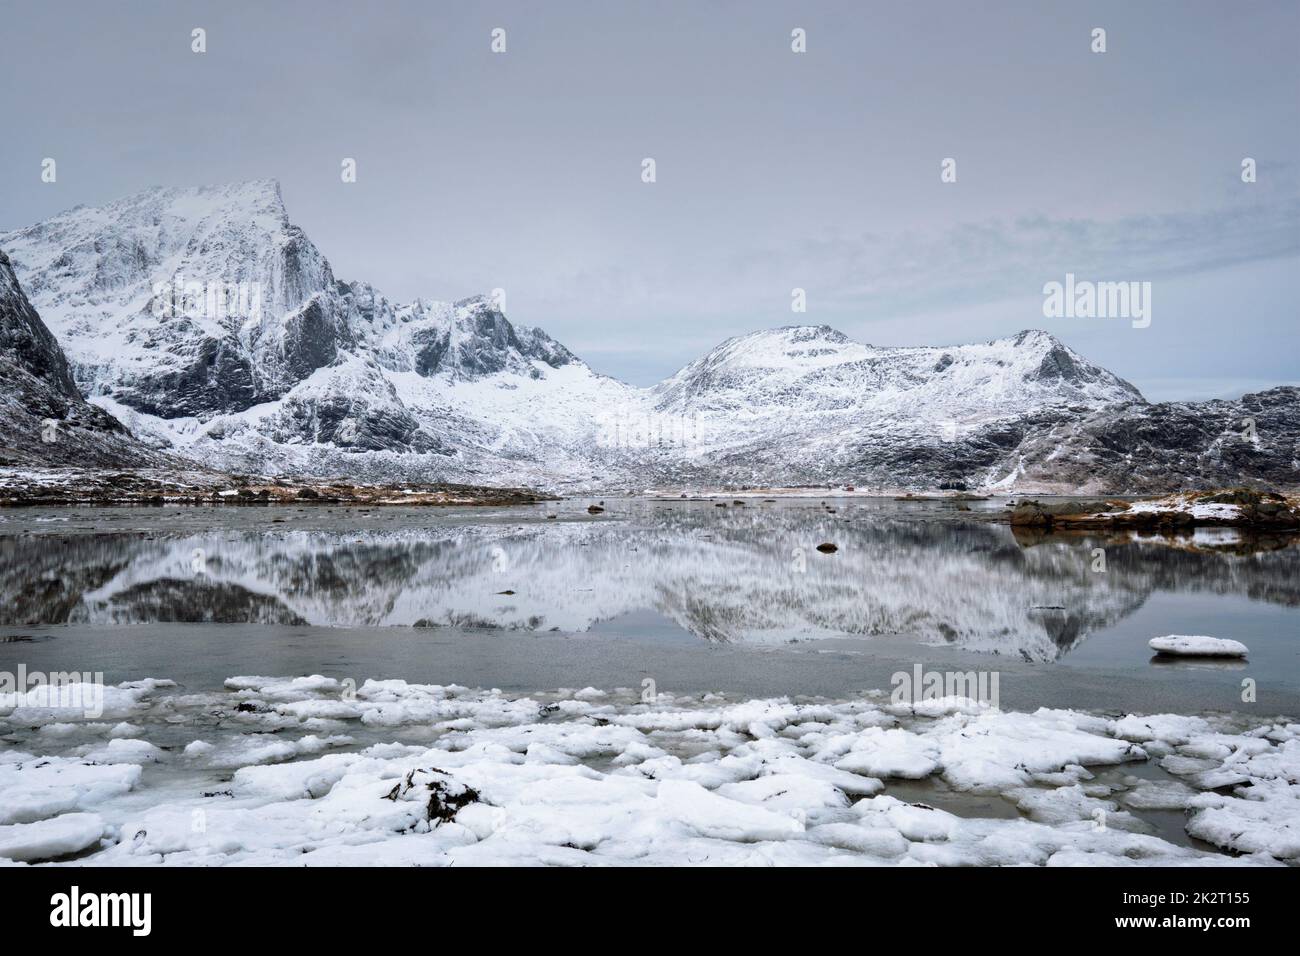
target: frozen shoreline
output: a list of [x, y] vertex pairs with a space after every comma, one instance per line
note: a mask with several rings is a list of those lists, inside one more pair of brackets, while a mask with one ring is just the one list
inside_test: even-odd
[[[884, 693], [841, 700], [659, 695], [643, 703], [640, 689], [563, 691], [525, 696], [389, 680], [360, 685], [320, 676], [304, 678], [235, 677], [220, 691], [193, 694], [167, 681], [137, 681], [105, 689], [104, 712], [92, 721], [53, 707], [48, 695], [0, 695], [0, 855], [7, 859], [118, 865], [195, 864], [603, 864], [1270, 865], [1300, 858], [1300, 722], [1241, 715], [1105, 716], [1070, 710], [996, 711], [956, 699], [895, 706]], [[1150, 814], [1185, 811], [1188, 835], [1238, 855], [1204, 850], [1157, 836]], [[890, 795], [891, 785], [912, 794], [921, 780], [951, 797], [956, 812]], [[978, 812], [991, 799], [1001, 813]]]

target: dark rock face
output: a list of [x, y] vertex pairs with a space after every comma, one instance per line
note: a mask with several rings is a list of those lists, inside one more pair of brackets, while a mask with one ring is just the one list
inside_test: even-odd
[[1109, 381], [1115, 382], [1130, 392], [1134, 401], [1142, 401], [1142, 396], [1138, 389], [1127, 382], [1102, 369], [1093, 366], [1085, 367], [1079, 363], [1069, 349], [1057, 342], [1045, 355], [1034, 376], [1038, 381], [1074, 384], [1083, 384], [1100, 381], [1103, 376]]
[[436, 442], [424, 432], [409, 414], [394, 414], [391, 409], [358, 409], [344, 397], [330, 396], [313, 403], [318, 440], [333, 443], [344, 448], [365, 451], [393, 450], [419, 452], [437, 450]]
[[54, 338], [21, 291], [7, 256], [0, 252], [0, 357], [16, 370], [20, 370], [35, 378], [43, 381], [51, 394], [79, 400], [81, 396], [75, 385], [66, 359]]
[[124, 404], [139, 411], [165, 418], [181, 417], [244, 410], [264, 400], [257, 392], [252, 364], [237, 342], [231, 337], [219, 339], [204, 337], [190, 360], [179, 367], [139, 376], [124, 386], [116, 397]]
[[517, 350], [521, 347], [512, 327], [500, 311], [479, 300], [472, 300], [468, 303], [458, 302], [457, 306], [472, 305], [473, 309], [469, 323], [470, 337], [460, 345], [459, 366], [464, 371], [473, 374], [487, 374], [502, 371], [507, 367], [508, 351], [512, 347]]
[[414, 349], [414, 362], [415, 370], [420, 376], [429, 377], [435, 374], [441, 366], [448, 351], [450, 338], [448, 330], [434, 327], [430, 327], [419, 330], [411, 336]]
[[22, 291], [7, 256], [0, 251], [0, 380], [5, 384], [0, 396], [0, 466], [79, 465], [147, 465], [166, 460], [136, 442], [115, 418], [85, 401], [77, 390], [63, 352]]
[[520, 351], [527, 358], [539, 360], [553, 368], [558, 368], [578, 361], [573, 353], [540, 329], [515, 325], [514, 330]]
[[1028, 479], [1092, 488], [1104, 492], [1165, 492], [1182, 488], [1199, 489], [1241, 485], [1287, 488], [1300, 486], [1300, 389], [1288, 386], [1243, 396], [1241, 400], [1116, 406], [1052, 422], [1035, 423], [1016, 450]]
[[319, 299], [314, 299], [285, 321], [284, 338], [285, 364], [294, 381], [308, 377], [314, 371], [333, 362], [337, 355], [336, 341], [338, 334], [333, 317]]
[[413, 330], [409, 336], [415, 371], [422, 376], [428, 377], [441, 373], [463, 378], [473, 378], [508, 371], [540, 377], [538, 370], [529, 366], [527, 361], [538, 360], [555, 369], [577, 360], [571, 352], [540, 330], [513, 326], [498, 307], [487, 297], [478, 296], [453, 303], [454, 317], [448, 326], [427, 326]]

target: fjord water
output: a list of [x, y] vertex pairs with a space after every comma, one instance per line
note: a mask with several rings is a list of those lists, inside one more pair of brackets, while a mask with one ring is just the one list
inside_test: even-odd
[[[999, 672], [1002, 706], [1295, 712], [1300, 698], [1300, 547], [1294, 539], [1252, 538], [1222, 531], [1178, 538], [1024, 535], [996, 519], [1005, 502], [903, 501], [861, 498], [723, 500], [607, 499], [602, 513], [588, 514], [586, 499], [511, 508], [208, 507], [15, 509], [0, 514], [0, 669], [103, 671], [110, 682], [160, 676], [206, 691], [233, 674], [306, 674], [464, 684], [524, 691], [562, 687], [639, 687], [647, 677], [662, 691], [841, 696], [872, 688], [890, 689], [891, 674], [914, 669]], [[1146, 640], [1164, 633], [1202, 633], [1242, 640], [1252, 649], [1247, 662], [1164, 663], [1153, 658]], [[1258, 682], [1258, 703], [1241, 700], [1244, 678]]]

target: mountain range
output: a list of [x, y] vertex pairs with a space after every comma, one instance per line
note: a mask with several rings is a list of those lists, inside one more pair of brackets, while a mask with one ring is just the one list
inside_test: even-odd
[[[5, 383], [0, 398], [11, 411], [0, 425], [0, 459], [9, 465], [69, 464], [131, 466], [181, 460], [243, 474], [327, 476], [372, 481], [454, 481], [570, 490], [661, 487], [851, 485], [882, 490], [953, 488], [1017, 491], [1144, 492], [1247, 483], [1297, 485], [1300, 390], [1284, 386], [1231, 401], [1152, 404], [1131, 384], [1080, 356], [1047, 332], [1031, 330], [984, 344], [886, 349], [859, 343], [826, 326], [793, 326], [732, 338], [652, 388], [638, 388], [598, 373], [543, 331], [510, 323], [494, 297], [395, 303], [366, 283], [341, 281], [304, 231], [292, 224], [274, 180], [226, 186], [151, 189], [101, 207], [78, 207], [0, 238], [0, 339]], [[47, 441], [52, 419], [67, 441]]]

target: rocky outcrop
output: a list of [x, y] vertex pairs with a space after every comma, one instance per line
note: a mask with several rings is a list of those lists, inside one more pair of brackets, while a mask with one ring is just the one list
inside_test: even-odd
[[1010, 516], [1010, 524], [1019, 527], [1051, 528], [1055, 525], [1064, 524], [1070, 519], [1109, 513], [1128, 506], [1123, 502], [1097, 502], [1065, 501], [1047, 502], [1035, 500], [1019, 501]]
[[1300, 487], [1300, 388], [1286, 386], [1244, 395], [1241, 399], [1186, 403], [1128, 403], [1066, 414], [1054, 411], [1025, 419], [1023, 434], [1014, 448], [1021, 487], [1055, 488], [1098, 493], [1166, 493], [1173, 489], [1211, 489], [1237, 485], [1293, 489]]
[[326, 504], [408, 507], [426, 505], [502, 506], [532, 504], [553, 498], [528, 489], [418, 483], [398, 487], [321, 482], [308, 479], [271, 481], [202, 471], [181, 471], [173, 467], [165, 469], [138, 468], [129, 470], [65, 468], [55, 472], [0, 472], [0, 506], [37, 505], [112, 505], [215, 504], [235, 506]]
[[1023, 501], [1017, 504], [1010, 517], [1012, 526], [1062, 530], [1120, 530], [1173, 531], [1198, 527], [1236, 527], [1268, 532], [1300, 532], [1300, 498], [1288, 498], [1280, 493], [1246, 488], [1237, 488], [1205, 493], [1182, 493], [1155, 500], [1090, 502], [1068, 501], [1061, 502]]
[[104, 411], [87, 403], [78, 391], [63, 352], [23, 292], [6, 255], [0, 251], [0, 382], [4, 383], [0, 393], [0, 466], [35, 466], [69, 464], [145, 465], [166, 460], [135, 441], [120, 423]]

